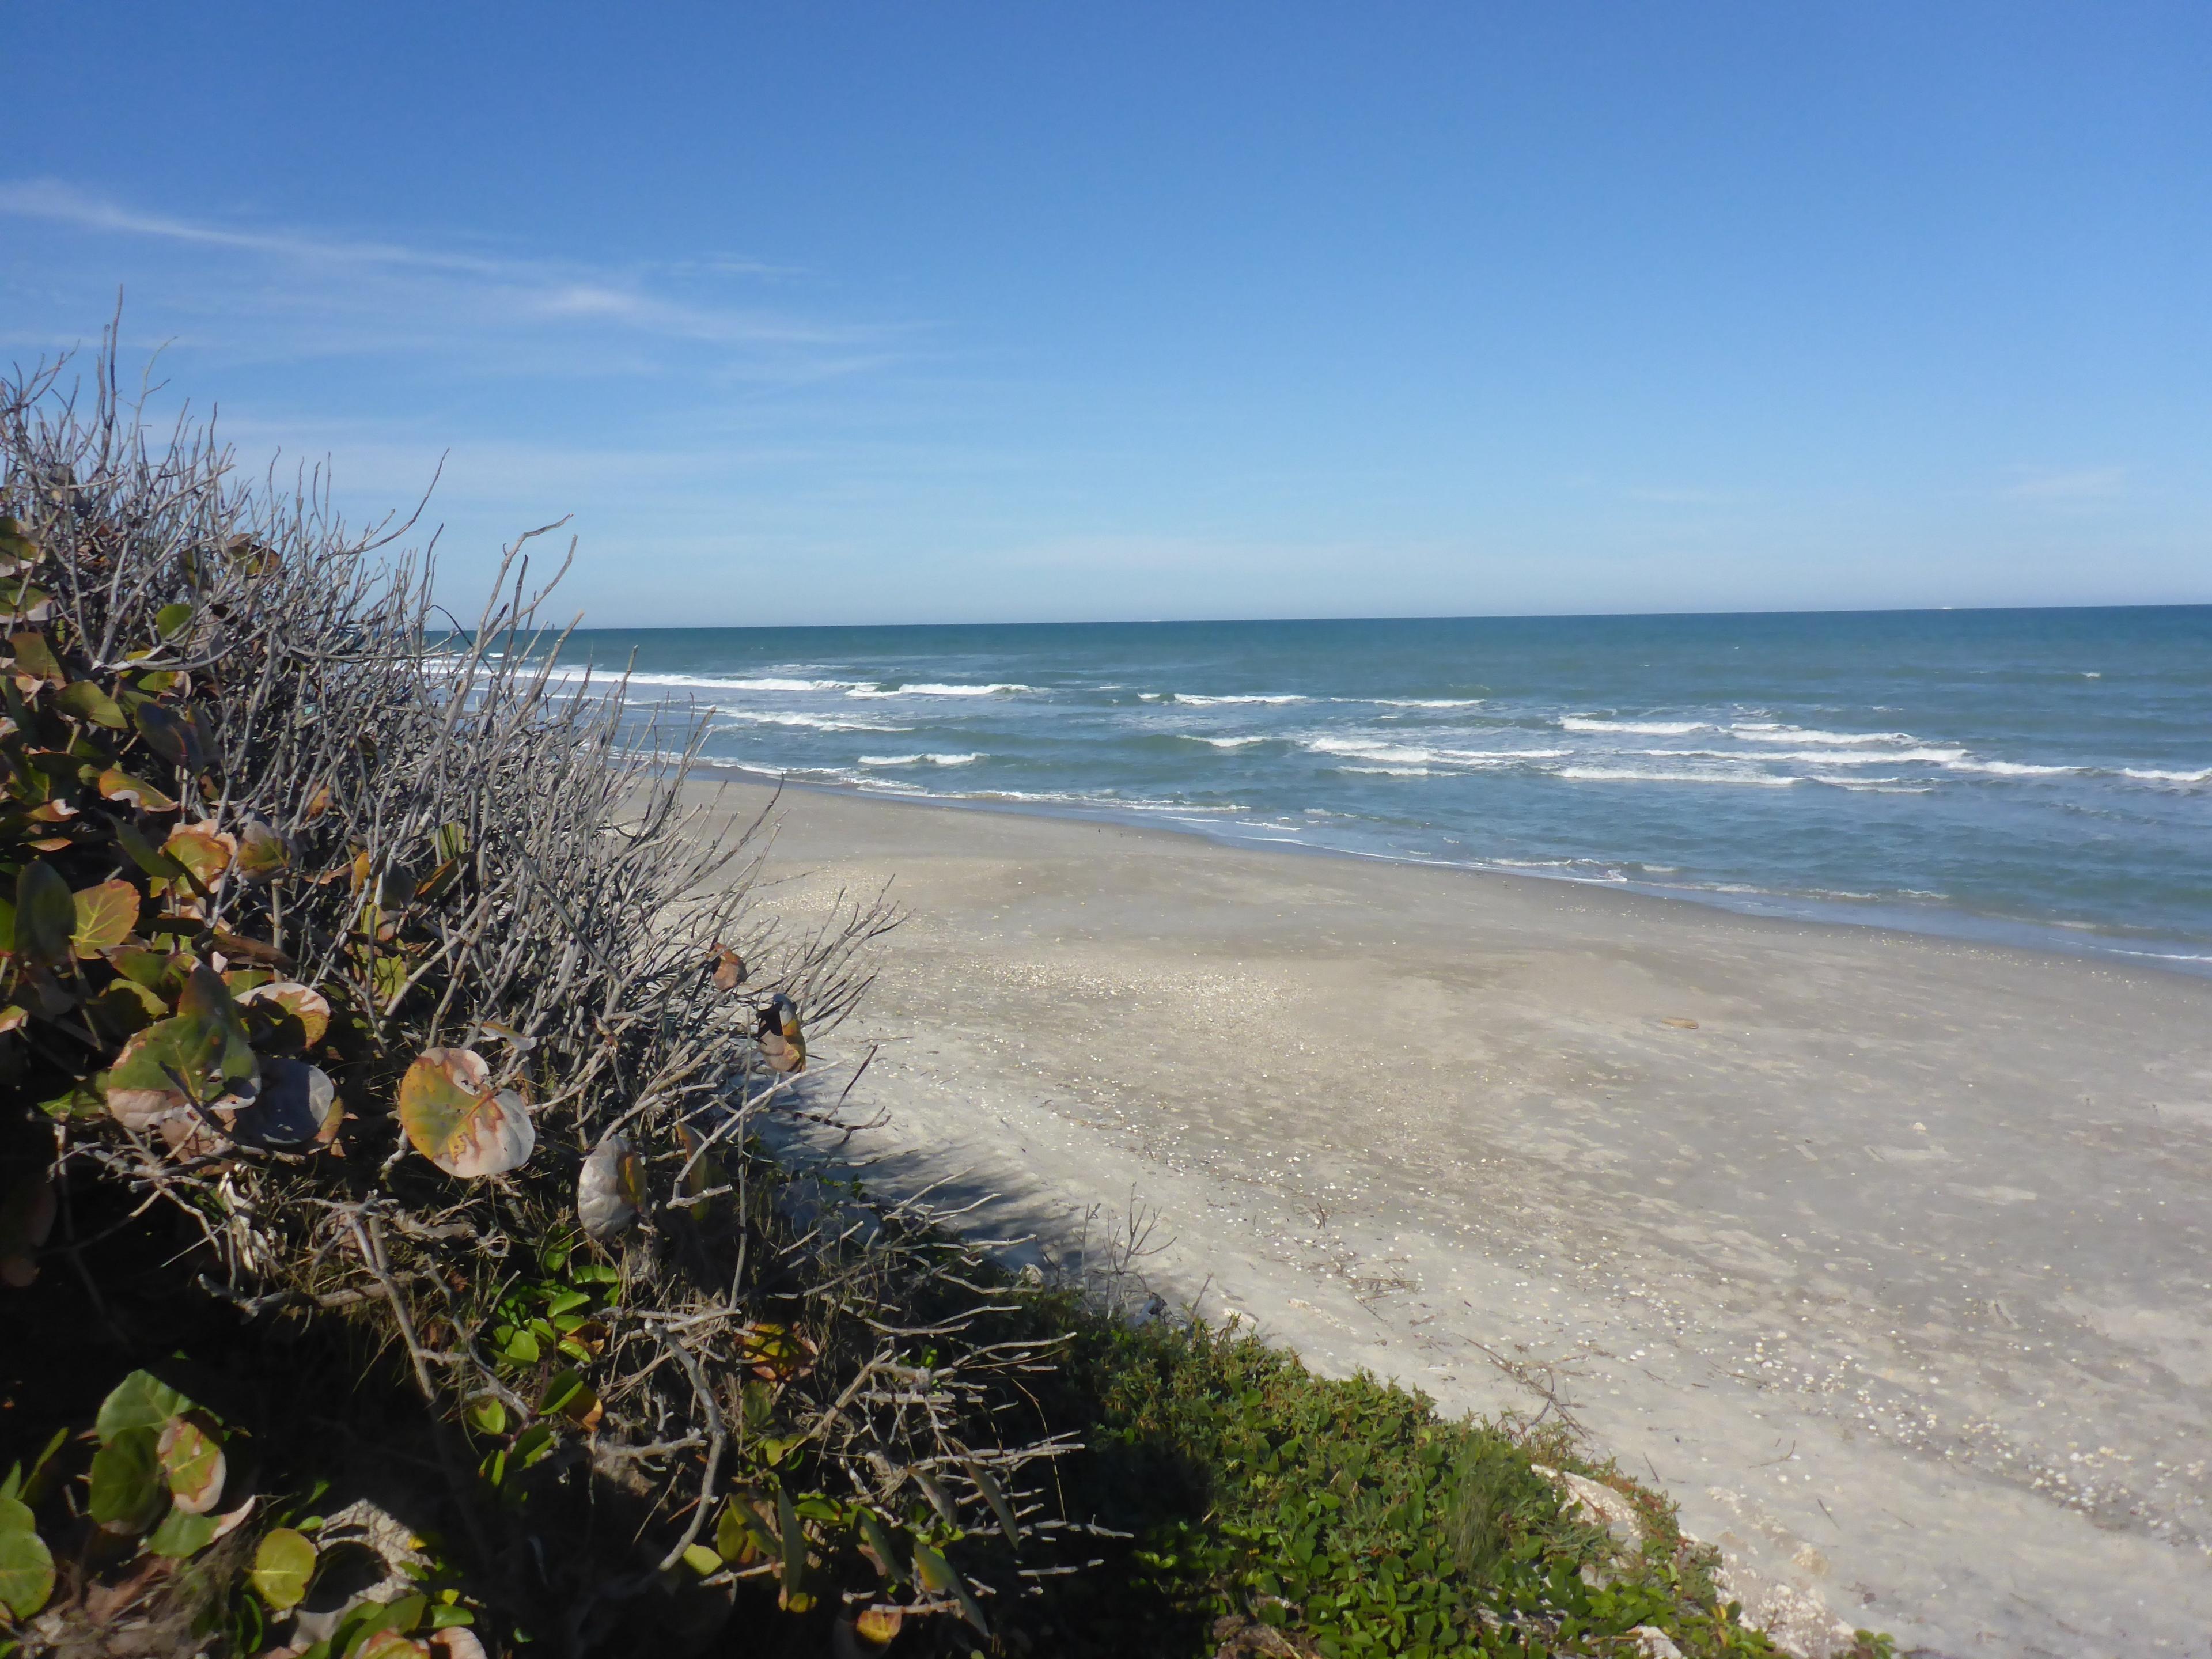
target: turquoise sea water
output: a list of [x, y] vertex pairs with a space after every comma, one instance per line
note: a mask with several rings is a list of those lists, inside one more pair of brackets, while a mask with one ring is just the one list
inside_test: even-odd
[[2189, 971], [2212, 971], [2212, 607], [1625, 617], [580, 632], [563, 652], [562, 674], [630, 668], [633, 699], [706, 713], [712, 761], [752, 774], [890, 794], [1172, 825], [1227, 841], [1489, 868], [1620, 885], [1755, 912], [1845, 920], [2125, 957]]

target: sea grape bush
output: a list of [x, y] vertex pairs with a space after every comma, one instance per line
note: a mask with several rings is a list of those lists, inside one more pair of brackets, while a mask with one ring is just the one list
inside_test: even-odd
[[[820, 932], [788, 937], [750, 918], [748, 835], [707, 835], [681, 789], [699, 734], [642, 732], [619, 696], [554, 680], [520, 542], [490, 605], [465, 629], [434, 609], [428, 568], [335, 522], [315, 495], [247, 488], [205, 434], [186, 428], [155, 447], [103, 374], [88, 415], [45, 372], [0, 389], [0, 1283], [19, 1288], [84, 1254], [79, 1217], [180, 1217], [192, 1283], [256, 1327], [348, 1321], [398, 1354], [438, 1429], [447, 1530], [473, 1553], [474, 1593], [560, 1651], [620, 1650], [654, 1598], [774, 1607], [866, 1644], [914, 1629], [988, 1628], [988, 1598], [1022, 1593], [1016, 1561], [1056, 1535], [1024, 1474], [1067, 1445], [1041, 1430], [1009, 1440], [1006, 1407], [1052, 1342], [1008, 1322], [1018, 1307], [920, 1207], [884, 1209], [787, 1174], [760, 1139], [771, 1118], [836, 1112], [809, 1092], [808, 1053], [866, 986], [860, 950], [891, 917], [865, 900]], [[71, 1480], [70, 1512], [167, 1544], [207, 1549], [226, 1517], [165, 1480], [222, 1453], [210, 1419], [175, 1413], [176, 1432], [143, 1423]], [[0, 1507], [5, 1615], [22, 1631], [42, 1536], [14, 1493]], [[430, 1636], [390, 1622], [351, 1630], [334, 1653], [412, 1651]], [[252, 1582], [288, 1585], [287, 1545], [269, 1534]], [[613, 1533], [566, 1522], [594, 1504], [628, 1517]]]

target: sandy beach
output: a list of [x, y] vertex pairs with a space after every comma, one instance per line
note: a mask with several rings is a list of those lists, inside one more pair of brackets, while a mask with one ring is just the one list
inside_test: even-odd
[[[1036, 1232], [1046, 1252], [1072, 1249], [1095, 1207], [1157, 1212], [1151, 1283], [1216, 1318], [1236, 1313], [1332, 1374], [1363, 1367], [1425, 1390], [1451, 1411], [1566, 1413], [1598, 1449], [1678, 1499], [1686, 1527], [1723, 1548], [1747, 1603], [1774, 1609], [1813, 1652], [1825, 1619], [1891, 1631], [1904, 1650], [1949, 1656], [2201, 1654], [2212, 1650], [2212, 981], [1863, 928], [1758, 920], [1595, 887], [1222, 845], [1170, 832], [789, 790], [761, 902], [795, 922], [888, 880], [909, 919], [879, 950], [880, 975], [864, 1011], [816, 1044], [822, 1086], [877, 1047], [860, 1094], [888, 1120], [854, 1144], [877, 1185], [997, 1194], [977, 1223]], [[733, 786], [722, 809], [750, 817], [769, 792]]]

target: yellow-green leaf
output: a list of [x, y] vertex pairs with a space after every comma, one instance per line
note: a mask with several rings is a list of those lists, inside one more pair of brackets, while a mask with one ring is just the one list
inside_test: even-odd
[[165, 841], [161, 850], [183, 866], [202, 891], [209, 890], [220, 881], [237, 855], [237, 838], [205, 823], [178, 826]]
[[280, 1613], [289, 1610], [304, 1597], [317, 1562], [316, 1546], [301, 1533], [289, 1528], [277, 1528], [264, 1536], [258, 1545], [248, 1578], [253, 1589], [271, 1608]]
[[720, 1571], [722, 1565], [721, 1559], [715, 1551], [703, 1545], [694, 1543], [685, 1548], [681, 1558], [695, 1572], [703, 1577]]
[[235, 866], [241, 878], [254, 882], [268, 881], [283, 871], [290, 863], [291, 853], [288, 842], [271, 826], [258, 817], [246, 817], [238, 835]]
[[54, 1581], [53, 1562], [49, 1548], [36, 1533], [33, 1511], [15, 1498], [0, 1498], [0, 1606], [15, 1622], [26, 1622], [44, 1607], [51, 1594]]
[[96, 684], [89, 679], [76, 681], [67, 687], [56, 697], [56, 707], [72, 717], [112, 729], [124, 729], [128, 722], [123, 710], [112, 696]]
[[465, 1178], [502, 1174], [524, 1164], [534, 1148], [534, 1134], [525, 1101], [514, 1091], [494, 1088], [487, 1063], [471, 1049], [432, 1048], [416, 1059], [402, 1080], [398, 1102], [400, 1120], [412, 1146], [447, 1173]]
[[89, 960], [125, 942], [137, 921], [140, 906], [140, 895], [131, 884], [116, 878], [76, 891], [72, 896], [74, 923], [70, 943], [76, 957]]

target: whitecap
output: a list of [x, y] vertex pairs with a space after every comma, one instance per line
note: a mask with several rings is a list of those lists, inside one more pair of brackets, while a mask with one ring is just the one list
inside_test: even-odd
[[1422, 708], [1453, 708], [1479, 706], [1487, 700], [1482, 698], [1443, 699], [1407, 699], [1377, 698], [1374, 699], [1335, 699], [1345, 702], [1370, 702], [1382, 706]]
[[1911, 744], [1920, 741], [1911, 734], [1900, 732], [1841, 732], [1798, 727], [1778, 722], [1739, 722], [1729, 728], [1732, 734], [1745, 741], [1846, 746], [1878, 744]]
[[1947, 769], [1997, 776], [2039, 776], [2077, 774], [2087, 769], [2078, 766], [2036, 764], [2001, 761], [1953, 760], [1942, 763]]
[[1656, 770], [1582, 766], [1557, 768], [1553, 775], [1576, 781], [1638, 782], [1676, 782], [1774, 787], [1788, 787], [1800, 781], [1794, 776], [1759, 774], [1679, 770]]
[[2212, 767], [2192, 772], [2180, 772], [2152, 769], [2120, 768], [2122, 775], [2145, 781], [2179, 783], [2199, 783], [2212, 781]]
[[1292, 694], [1265, 695], [1230, 695], [1211, 696], [1177, 692], [1167, 695], [1169, 699], [1177, 703], [1196, 706], [1268, 704], [1280, 705], [1308, 701], [1304, 696]]
[[717, 724], [716, 730], [735, 729], [739, 726], [770, 725], [833, 732], [900, 732], [912, 731], [913, 727], [879, 722], [840, 719], [796, 713], [781, 714], [717, 708], [716, 713], [726, 717], [728, 725]]
[[1633, 721], [1610, 720], [1594, 717], [1566, 716], [1559, 718], [1558, 724], [1565, 731], [1585, 733], [1618, 732], [1634, 735], [1676, 736], [1714, 728], [1702, 721]]
[[951, 753], [927, 752], [898, 756], [862, 756], [858, 757], [860, 765], [873, 767], [897, 767], [927, 763], [941, 766], [957, 766], [972, 763], [985, 757], [981, 752]]
[[1031, 692], [1036, 688], [1019, 684], [999, 683], [980, 685], [957, 685], [928, 683], [922, 683], [889, 688], [874, 685], [858, 686], [846, 693], [850, 697], [875, 699], [908, 696], [945, 696], [964, 697]]
[[1272, 741], [1269, 737], [1259, 735], [1224, 738], [1208, 737], [1192, 733], [1175, 733], [1181, 739], [1199, 743], [1222, 749], [1233, 749]]

